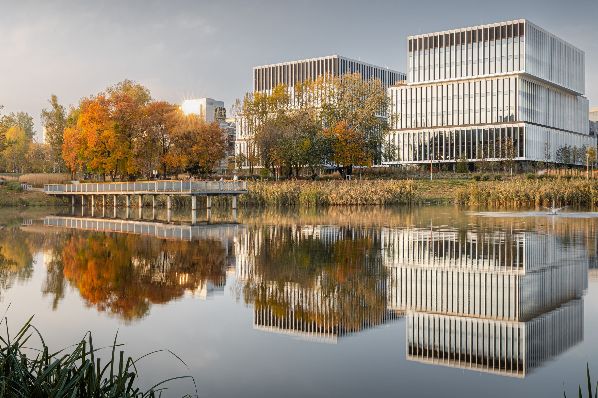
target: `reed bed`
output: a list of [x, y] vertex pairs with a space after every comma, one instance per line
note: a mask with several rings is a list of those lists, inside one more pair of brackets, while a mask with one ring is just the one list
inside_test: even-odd
[[[138, 378], [137, 365], [138, 361], [124, 355], [123, 351], [117, 350], [120, 346], [115, 340], [110, 348], [111, 354], [107, 362], [103, 363], [98, 355], [100, 350], [94, 346], [91, 333], [67, 351], [51, 352], [38, 331], [31, 323], [31, 318], [12, 338], [7, 331], [0, 339], [0, 397], [74, 397], [79, 398], [88, 397], [105, 398], [109, 397], [140, 398], [159, 396], [166, 383], [175, 379], [190, 378], [190, 376], [176, 377], [163, 381], [144, 391], [135, 385]], [[27, 344], [37, 336], [42, 346], [38, 349], [30, 348]]]
[[69, 174], [49, 173], [32, 173], [28, 174], [24, 174], [18, 177], [18, 181], [22, 183], [26, 183], [30, 184], [35, 187], [42, 187], [46, 184], [55, 184], [66, 183], [70, 181], [71, 177]]
[[553, 202], [557, 206], [583, 206], [588, 207], [598, 205], [598, 182], [592, 180], [570, 179], [532, 179], [517, 178], [509, 180], [472, 183], [459, 188], [456, 193], [456, 202], [461, 205], [470, 206], [498, 207], [502, 208], [547, 207], [552, 206]]
[[410, 180], [367, 180], [357, 181], [291, 181], [269, 182], [251, 182], [248, 187], [249, 192], [241, 197], [241, 202], [245, 204], [279, 206], [301, 206], [305, 207], [328, 206], [409, 204], [415, 202], [418, 196], [416, 184]]

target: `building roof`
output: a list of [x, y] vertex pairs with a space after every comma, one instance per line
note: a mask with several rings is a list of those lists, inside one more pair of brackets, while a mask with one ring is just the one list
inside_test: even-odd
[[406, 74], [403, 72], [397, 71], [389, 68], [376, 65], [359, 60], [354, 59], [336, 54], [332, 54], [334, 55], [329, 55], [311, 58], [300, 59], [275, 63], [256, 66], [253, 67], [254, 70], [257, 69], [276, 66], [280, 66], [299, 63], [303, 62], [323, 60], [326, 59], [334, 59], [336, 58], [354, 62], [364, 65], [368, 66], [387, 70], [393, 72], [401, 74]]
[[537, 29], [542, 31], [560, 41], [583, 52], [583, 51], [574, 45], [558, 36], [546, 30], [527, 19], [517, 19], [515, 20], [511, 20], [472, 26], [463, 27], [450, 29], [448, 30], [432, 32], [415, 35], [408, 36], [408, 40], [415, 38], [427, 37], [432, 36], [443, 34], [459, 32], [477, 29], [483, 29], [483, 28], [500, 26], [509, 24], [522, 23], [526, 23], [526, 25], [531, 25]]

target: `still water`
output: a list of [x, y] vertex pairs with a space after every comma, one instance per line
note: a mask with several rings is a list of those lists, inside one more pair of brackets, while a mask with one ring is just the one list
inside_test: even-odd
[[[551, 396], [574, 395], [578, 384], [585, 383], [586, 362], [598, 373], [598, 218], [588, 214], [550, 216], [534, 213], [476, 213], [445, 207], [269, 211], [242, 210], [237, 214], [219, 213], [192, 215], [145, 212], [89, 214], [78, 209], [75, 214], [0, 212], [0, 305], [14, 331], [32, 315], [50, 347], [66, 347], [92, 331], [95, 345], [110, 345], [116, 332], [128, 355], [136, 357], [157, 349], [169, 349], [183, 359], [188, 367], [163, 351], [144, 360], [140, 367], [144, 386], [172, 376], [193, 375], [201, 397], [458, 396], [462, 397]], [[167, 397], [195, 392], [190, 381], [170, 383]]]

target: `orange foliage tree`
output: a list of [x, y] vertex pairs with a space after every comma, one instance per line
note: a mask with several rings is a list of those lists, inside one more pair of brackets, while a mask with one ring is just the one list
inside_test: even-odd
[[177, 170], [199, 175], [205, 175], [211, 173], [218, 163], [224, 157], [226, 145], [224, 135], [221, 129], [217, 123], [205, 123], [202, 118], [196, 115], [180, 115], [172, 132], [171, 137], [171, 148], [166, 158], [168, 165]]
[[368, 166], [372, 164], [371, 152], [368, 151], [367, 138], [364, 133], [351, 128], [346, 121], [340, 121], [330, 128], [326, 130], [325, 134], [331, 139], [332, 145], [332, 162], [339, 166], [342, 175], [344, 176], [352, 174], [352, 168], [354, 165], [363, 166]]

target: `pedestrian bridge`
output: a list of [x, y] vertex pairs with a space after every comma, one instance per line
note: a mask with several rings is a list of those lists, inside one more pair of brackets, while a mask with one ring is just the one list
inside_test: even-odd
[[95, 198], [100, 197], [102, 206], [106, 206], [106, 196], [113, 196], [112, 204], [116, 207], [118, 195], [126, 198], [125, 205], [128, 209], [131, 205], [132, 196], [138, 196], [138, 206], [143, 208], [143, 196], [151, 196], [152, 207], [156, 206], [156, 196], [164, 194], [167, 198], [167, 209], [171, 208], [172, 196], [190, 196], [192, 200], [192, 210], [197, 208], [197, 196], [205, 196], [207, 209], [211, 207], [211, 198], [215, 196], [232, 196], [232, 208], [237, 209], [237, 196], [247, 192], [247, 181], [234, 180], [232, 181], [151, 181], [129, 182], [95, 183], [51, 184], [44, 185], [44, 192], [49, 195], [67, 197], [71, 197], [72, 206], [75, 206], [75, 198], [80, 198], [81, 206], [86, 207], [86, 199], [90, 198], [91, 208], [95, 206]]
[[128, 194], [132, 195], [153, 194], [180, 195], [239, 195], [247, 192], [247, 185], [246, 181], [234, 180], [236, 181], [153, 181], [131, 182], [97, 183], [51, 184], [44, 185], [44, 193], [51, 195], [123, 195]]

